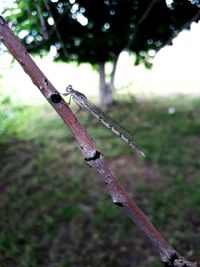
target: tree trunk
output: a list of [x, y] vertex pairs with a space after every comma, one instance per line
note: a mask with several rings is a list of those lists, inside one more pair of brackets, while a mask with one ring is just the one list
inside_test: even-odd
[[113, 63], [113, 68], [111, 73], [110, 78], [108, 82], [106, 81], [105, 62], [100, 62], [99, 65], [99, 86], [100, 90], [99, 97], [99, 101], [102, 109], [104, 109], [110, 105], [112, 104], [113, 97], [113, 93], [115, 89], [114, 84], [114, 80], [116, 69], [117, 64], [118, 56], [114, 58]]

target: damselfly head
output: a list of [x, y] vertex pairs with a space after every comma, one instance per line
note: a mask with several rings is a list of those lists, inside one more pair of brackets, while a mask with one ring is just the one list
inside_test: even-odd
[[73, 90], [72, 85], [68, 85], [66, 88], [66, 90], [65, 90], [67, 94], [70, 94]]

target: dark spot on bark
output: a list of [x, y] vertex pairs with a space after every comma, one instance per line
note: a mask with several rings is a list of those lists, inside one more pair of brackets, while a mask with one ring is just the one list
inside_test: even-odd
[[114, 204], [120, 207], [123, 207], [123, 204], [120, 202], [113, 202]]
[[90, 158], [85, 158], [85, 160], [86, 162], [96, 160], [100, 158], [101, 153], [98, 151], [96, 151], [94, 155], [95, 156], [93, 156]]
[[5, 25], [5, 22], [3, 18], [2, 17], [1, 15], [0, 17], [0, 25], [3, 26]]
[[20, 61], [21, 66], [25, 66], [25, 63], [22, 61]]
[[48, 79], [44, 78], [46, 79], [44, 81], [47, 86], [48, 86], [49, 82]]
[[50, 97], [51, 102], [56, 103], [54, 104], [60, 103], [62, 99], [60, 95], [58, 94], [52, 94]]
[[178, 260], [178, 257], [176, 253], [172, 255], [168, 262], [164, 262], [164, 266], [167, 267], [173, 267], [174, 266], [174, 262], [177, 258]]

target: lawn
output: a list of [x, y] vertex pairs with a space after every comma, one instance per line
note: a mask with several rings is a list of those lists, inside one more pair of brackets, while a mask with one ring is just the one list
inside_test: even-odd
[[[121, 210], [113, 204], [100, 178], [95, 171], [87, 166], [72, 135], [49, 105], [28, 106], [15, 103], [8, 97], [1, 95], [0, 118], [0, 164], [1, 168], [0, 179], [0, 257], [1, 267], [22, 266], [34, 267], [47, 266], [61, 266], [65, 267], [90, 266], [122, 267], [129, 266], [161, 266], [158, 256], [144, 236]], [[142, 98], [138, 96], [124, 97], [120, 95], [109, 110], [109, 116], [119, 121], [134, 134], [134, 140], [146, 153], [146, 159], [139, 159], [125, 143], [113, 135], [88, 114], [84, 112], [79, 112], [78, 117], [92, 137], [108, 161], [113, 171], [136, 202], [170, 243], [185, 257], [190, 260], [199, 259], [200, 231], [200, 134], [200, 99], [194, 97], [179, 95], [167, 97]]]

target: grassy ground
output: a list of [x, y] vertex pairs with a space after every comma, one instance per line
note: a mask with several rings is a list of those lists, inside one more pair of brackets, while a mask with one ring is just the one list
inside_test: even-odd
[[[30, 267], [35, 266], [73, 266], [104, 266], [109, 267], [116, 266], [160, 266], [159, 260], [156, 253], [144, 236], [128, 218], [113, 204], [100, 179], [93, 170], [86, 165], [71, 134], [54, 112], [49, 106], [32, 107], [28, 106], [18, 106], [5, 96], [1, 98], [0, 115], [0, 167], [0, 257], [1, 267], [24, 266]], [[138, 145], [143, 148], [147, 156], [144, 160], [139, 159], [133, 155], [132, 151], [126, 144], [114, 137], [95, 120], [85, 113], [79, 113], [79, 117], [109, 162], [111, 167], [130, 194], [155, 225], [172, 245], [185, 257], [192, 260], [200, 257], [199, 247], [200, 243], [200, 141], [200, 99], [180, 96], [175, 97], [146, 100], [138, 98], [128, 98], [115, 102], [109, 112], [111, 117], [119, 119], [122, 124], [135, 134], [135, 140]]]

